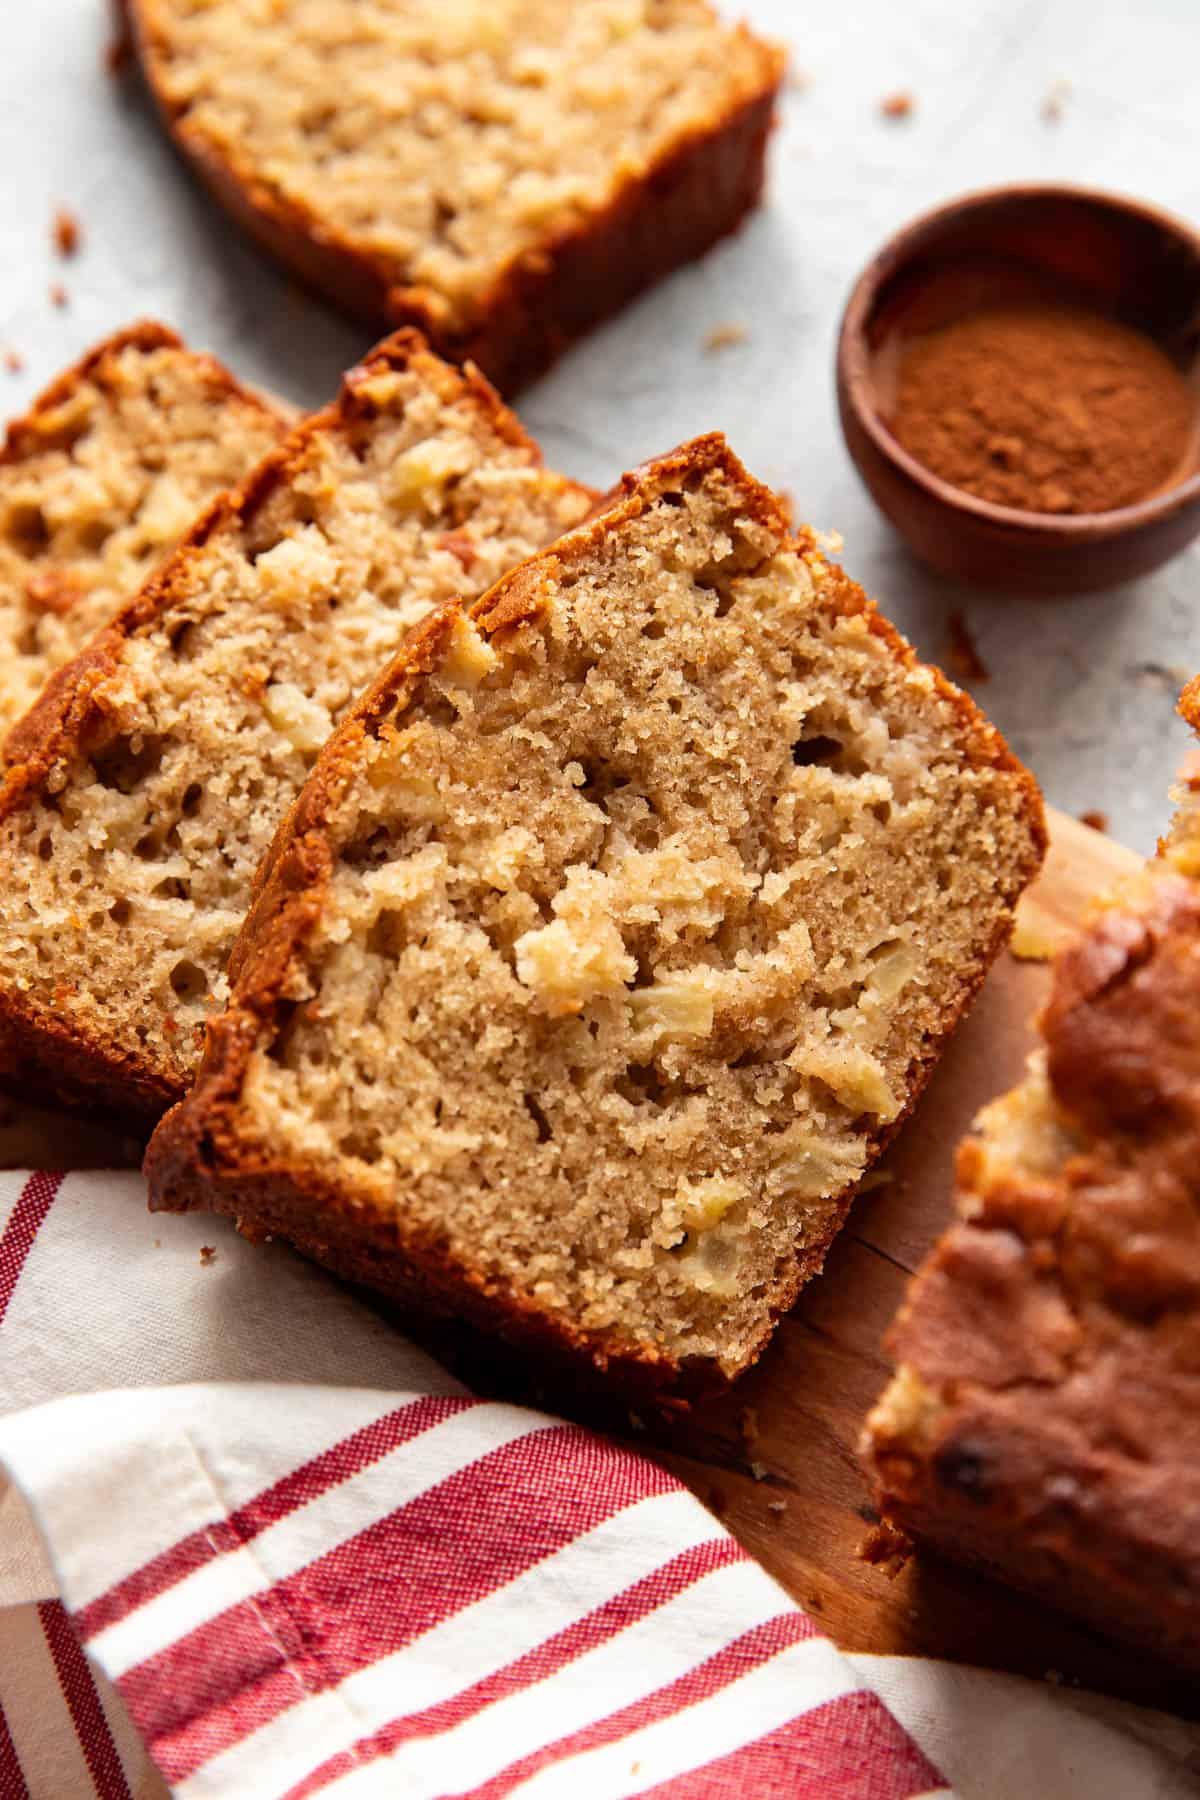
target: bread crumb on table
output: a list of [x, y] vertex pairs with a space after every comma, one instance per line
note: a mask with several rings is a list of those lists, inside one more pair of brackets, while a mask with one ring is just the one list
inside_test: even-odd
[[1030, 922], [1023, 909], [1019, 907], [1009, 948], [1013, 957], [1020, 961], [1033, 962], [1050, 962], [1058, 947], [1057, 940], [1044, 930]]
[[899, 90], [884, 97], [879, 104], [879, 109], [883, 117], [892, 120], [901, 120], [910, 117], [916, 107], [913, 95], [908, 90]]
[[782, 1515], [788, 1510], [788, 1502], [785, 1500], [772, 1500], [767, 1503], [768, 1511], [776, 1515]]
[[205, 1245], [200, 1247], [200, 1265], [206, 1267], [211, 1265], [216, 1260], [217, 1252], [215, 1246]]
[[956, 609], [951, 613], [947, 622], [947, 640], [945, 652], [945, 659], [950, 672], [965, 682], [981, 683], [990, 680], [990, 671], [979, 653], [962, 610]]
[[710, 353], [733, 347], [746, 341], [749, 335], [746, 327], [741, 323], [729, 321], [717, 325], [708, 332], [704, 340], [704, 349]]
[[82, 245], [82, 229], [78, 218], [70, 209], [63, 207], [56, 211], [53, 223], [53, 237], [54, 245], [59, 255], [65, 258], [73, 257]]
[[3, 355], [3, 362], [5, 370], [11, 374], [17, 374], [23, 370], [25, 365], [23, 356], [17, 351], [13, 349], [7, 349]]
[[1058, 78], [1043, 99], [1040, 110], [1043, 121], [1051, 124], [1059, 122], [1063, 115], [1065, 102], [1071, 90], [1071, 82], [1065, 78]]
[[1109, 819], [1107, 813], [1098, 809], [1089, 809], [1080, 814], [1080, 822], [1093, 830], [1103, 833], [1107, 833], [1109, 829]]
[[53, 282], [49, 291], [51, 302], [55, 307], [62, 308], [68, 304], [69, 296], [66, 288], [62, 282]]

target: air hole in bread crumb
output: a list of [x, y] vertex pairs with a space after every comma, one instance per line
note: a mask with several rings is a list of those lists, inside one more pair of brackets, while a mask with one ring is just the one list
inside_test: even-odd
[[538, 1101], [533, 1095], [526, 1093], [524, 1097], [524, 1103], [537, 1129], [537, 1141], [541, 1143], [551, 1140], [553, 1136], [553, 1132], [545, 1113]]
[[801, 738], [792, 744], [792, 760], [797, 767], [832, 766], [844, 747], [838, 740], [826, 735], [820, 734], [807, 738]]
[[162, 736], [135, 734], [128, 738], [120, 737], [92, 753], [91, 761], [97, 779], [101, 784], [128, 795], [161, 766], [165, 745]]
[[617, 1077], [615, 1084], [618, 1092], [633, 1105], [643, 1105], [664, 1106], [677, 1096], [679, 1084], [664, 1077], [655, 1065], [629, 1064], [624, 1075]]
[[119, 926], [127, 923], [132, 915], [132, 907], [128, 899], [121, 897], [114, 901], [109, 910], [109, 917]]
[[50, 534], [42, 508], [31, 504], [19, 504], [12, 507], [5, 522], [4, 535], [13, 548], [24, 556], [35, 556], [45, 551], [50, 541]]
[[45, 861], [51, 860], [53, 853], [53, 842], [50, 834], [45, 834], [39, 841], [37, 848], [37, 853], [40, 860]]
[[392, 847], [392, 835], [386, 826], [377, 826], [367, 835], [348, 844], [341, 853], [342, 861], [350, 867], [358, 869], [370, 869], [378, 867], [387, 861]]
[[182, 797], [180, 809], [182, 817], [187, 818], [193, 817], [199, 807], [203, 794], [203, 789], [200, 783], [193, 782], [186, 788]]
[[191, 656], [197, 621], [190, 618], [185, 618], [169, 624], [166, 634], [168, 648], [179, 660], [186, 660]]
[[366, 948], [368, 953], [392, 960], [399, 958], [406, 945], [407, 939], [403, 926], [403, 918], [398, 912], [382, 911], [370, 927], [367, 936]]
[[207, 991], [207, 981], [203, 971], [195, 964], [187, 959], [183, 959], [172, 968], [170, 976], [170, 984], [173, 991], [180, 1000], [187, 1003], [199, 1000]]
[[439, 194], [434, 194], [433, 199], [433, 230], [435, 237], [445, 243], [449, 238], [449, 229], [458, 217], [458, 209]]
[[96, 555], [103, 549], [111, 534], [111, 526], [107, 521], [100, 519], [91, 519], [80, 524], [75, 533], [76, 544], [81, 551], [90, 555]]
[[382, 1154], [380, 1134], [376, 1129], [361, 1128], [346, 1135], [342, 1142], [342, 1150], [347, 1157], [369, 1164], [378, 1163]]

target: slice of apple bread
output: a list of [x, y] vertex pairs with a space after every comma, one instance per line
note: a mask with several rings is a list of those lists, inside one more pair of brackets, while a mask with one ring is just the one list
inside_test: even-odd
[[158, 1130], [147, 1162], [156, 1206], [230, 1211], [251, 1230], [281, 1233], [334, 1268], [378, 1288], [623, 1367], [630, 1380], [696, 1385], [743, 1370], [825, 1254], [861, 1175], [907, 1109], [1009, 930], [1013, 903], [1041, 860], [1044, 827], [1037, 788], [975, 706], [913, 652], [806, 533], [794, 540], [779, 505], [711, 435], [630, 476], [604, 509], [465, 610], [451, 605], [426, 622], [329, 742], [278, 840], [235, 956], [233, 1004], [213, 1026], [198, 1087]]
[[145, 321], [107, 339], [56, 380], [8, 430], [0, 454], [0, 739], [35, 701], [46, 681], [134, 594], [160, 559], [174, 548], [201, 509], [255, 465], [293, 422], [287, 409], [243, 388], [215, 358], [190, 350], [167, 328]]
[[484, 380], [436, 359], [416, 333], [397, 333], [347, 376], [337, 403], [307, 420], [196, 525], [149, 585], [61, 671], [9, 741], [12, 764], [0, 796], [0, 1069], [66, 1098], [88, 1098], [151, 1122], [187, 1089], [198, 1062], [206, 1020], [224, 999], [224, 964], [249, 902], [255, 870], [333, 725], [428, 609], [459, 594], [478, 595], [504, 571], [583, 516], [593, 496], [543, 468], [536, 448]]

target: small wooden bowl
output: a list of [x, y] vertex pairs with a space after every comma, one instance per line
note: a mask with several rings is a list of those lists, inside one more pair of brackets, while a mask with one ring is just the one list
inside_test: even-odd
[[917, 555], [939, 572], [969, 583], [1012, 593], [1064, 594], [1105, 588], [1147, 573], [1176, 554], [1200, 532], [1200, 424], [1176, 476], [1163, 489], [1138, 504], [1103, 513], [1060, 515], [1011, 509], [982, 501], [936, 476], [897, 443], [886, 422], [905, 340], [996, 301], [1039, 299], [1091, 307], [1148, 332], [1196, 388], [1200, 382], [1200, 235], [1183, 222], [1136, 201], [1073, 187], [1032, 185], [997, 188], [968, 195], [914, 221], [886, 244], [857, 281], [843, 315], [837, 353], [837, 387], [842, 427], [852, 458], [877, 503]]

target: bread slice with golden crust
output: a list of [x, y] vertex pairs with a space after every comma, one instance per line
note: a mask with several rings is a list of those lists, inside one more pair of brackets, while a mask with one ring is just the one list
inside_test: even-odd
[[[868, 1419], [864, 1449], [893, 1551], [908, 1537], [1038, 1595], [1108, 1633], [1190, 1668], [1200, 1668], [1200, 1041], [1200, 769], [1193, 758], [1172, 832], [1145, 870], [1097, 903], [1077, 938], [1059, 954], [1028, 1079], [983, 1112], [957, 1157], [957, 1218], [918, 1273], [889, 1337], [899, 1371]], [[1180, 706], [1200, 730], [1200, 685], [1192, 683]]]
[[158, 560], [174, 547], [202, 508], [261, 459], [294, 420], [290, 410], [243, 387], [215, 358], [188, 349], [172, 330], [142, 321], [106, 339], [55, 380], [8, 429], [0, 453], [0, 739], [35, 701], [45, 683], [142, 584]]
[[300, 278], [373, 327], [415, 324], [451, 359], [471, 358], [508, 393], [546, 367], [571, 339], [735, 228], [758, 201], [783, 56], [744, 28], [726, 28], [706, 0], [245, 0], [128, 0], [140, 61], [168, 131], [200, 177], [240, 224]]
[[859, 1178], [907, 1111], [1010, 928], [1012, 906], [1043, 854], [1038, 790], [970, 700], [923, 664], [861, 594], [713, 435], [638, 471], [592, 519], [500, 581], [468, 611], [453, 605], [426, 622], [328, 744], [279, 838], [236, 953], [232, 1005], [214, 1024], [196, 1090], [158, 1129], [147, 1164], [155, 1206], [218, 1208], [255, 1231], [278, 1232], [351, 1278], [614, 1368], [632, 1382], [689, 1388], [730, 1379], [754, 1359], [801, 1284], [818, 1270]]
[[198, 1060], [206, 1018], [224, 1001], [224, 962], [249, 902], [255, 869], [331, 728], [424, 611], [458, 593], [477, 594], [507, 568], [581, 517], [593, 497], [542, 467], [537, 449], [483, 379], [436, 359], [414, 333], [397, 333], [345, 378], [338, 401], [298, 426], [237, 490], [218, 499], [143, 591], [60, 672], [9, 741], [13, 762], [0, 795], [0, 1063], [9, 1074], [67, 1098], [92, 1099], [149, 1123], [188, 1087]]

